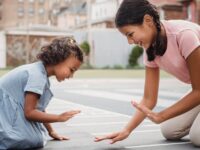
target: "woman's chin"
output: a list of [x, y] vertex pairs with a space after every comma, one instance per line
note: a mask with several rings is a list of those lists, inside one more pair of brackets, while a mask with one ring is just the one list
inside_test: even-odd
[[57, 78], [58, 83], [59, 82], [62, 82], [64, 80], [60, 79]]

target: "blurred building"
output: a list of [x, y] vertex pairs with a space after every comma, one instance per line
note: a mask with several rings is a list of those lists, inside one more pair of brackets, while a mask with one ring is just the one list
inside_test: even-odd
[[86, 1], [84, 0], [73, 0], [68, 6], [60, 7], [60, 9], [57, 15], [57, 26], [61, 28], [72, 29], [73, 29], [81, 24], [85, 24], [87, 21], [87, 12]]
[[200, 23], [200, 0], [180, 0], [178, 1], [182, 4], [183, 8], [183, 13], [185, 17], [186, 19], [187, 17], [187, 20], [198, 23], [199, 25]]
[[96, 0], [91, 6], [91, 19], [93, 27], [109, 28], [113, 28], [115, 26], [114, 23], [114, 17], [119, 6], [120, 2], [117, 0], [108, 0], [110, 1], [104, 0]]
[[152, 3], [157, 6], [158, 10], [159, 10], [161, 19], [167, 19], [165, 20], [172, 19], [182, 19], [194, 22], [200, 24], [200, 0], [161, 0], [163, 1], [157, 0], [148, 0]]
[[[91, 65], [99, 67], [108, 66], [113, 66], [117, 65], [126, 66], [128, 58], [131, 48], [126, 39], [118, 33], [115, 27], [114, 22], [115, 15], [120, 4], [121, 4], [122, 0], [0, 0], [0, 37], [1, 41], [0, 50], [0, 68], [7, 65], [13, 66], [33, 61], [37, 53], [42, 45], [54, 37], [59, 36], [74, 35], [78, 43], [85, 41], [89, 42], [91, 48], [90, 57], [90, 61]], [[192, 21], [200, 24], [200, 0], [148, 0], [158, 7], [161, 19], [182, 19]]]
[[28, 63], [34, 61], [36, 57], [35, 57], [42, 45], [46, 43], [56, 36], [64, 36], [71, 35], [70, 31], [65, 30], [55, 27], [57, 23], [57, 14], [59, 13], [60, 9], [64, 7], [69, 4], [71, 0], [0, 0], [0, 38], [2, 42], [0, 46], [0, 68], [5, 66], [5, 64], [9, 66], [15, 66], [21, 64]]
[[[148, 0], [157, 7], [160, 14], [161, 19], [169, 20], [170, 19], [182, 19], [187, 20], [198, 23], [200, 24], [200, 0]], [[118, 8], [122, 1], [123, 0], [90, 0], [90, 9], [89, 18], [91, 19], [90, 22], [92, 28], [113, 28], [115, 27], [114, 22], [114, 18]], [[76, 28], [82, 29], [87, 28], [88, 25], [87, 22], [79, 22], [79, 25], [74, 25], [75, 29]]]
[[[114, 18], [117, 10], [122, 0], [90, 0], [90, 6], [89, 13], [87, 9], [87, 18], [90, 18], [90, 23], [92, 28], [113, 28], [115, 27], [114, 22]], [[75, 27], [78, 28], [87, 28], [88, 24], [88, 22], [87, 21], [82, 23]], [[88, 3], [87, 4], [88, 6]]]
[[[87, 28], [88, 22], [87, 18], [89, 14], [91, 27], [104, 28], [114, 28], [114, 18], [117, 10], [122, 0], [0, 0], [0, 29], [23, 26], [32, 25], [32, 26], [40, 24], [45, 25], [50, 25], [57, 26], [61, 28]], [[157, 6], [160, 13], [161, 19], [184, 19], [199, 23], [200, 23], [200, 0], [148, 0], [152, 3]], [[90, 10], [88, 15], [88, 2], [90, 2]]]
[[72, 0], [0, 0], [0, 29], [3, 29], [13, 27], [27, 26], [27, 25], [31, 26], [38, 25], [56, 25], [57, 23], [57, 15], [62, 7], [64, 7], [69, 4]]
[[29, 25], [36, 24], [47, 24], [49, 20], [48, 13], [49, 8], [49, 4], [47, 0], [6, 0], [2, 0], [2, 16], [0, 21], [0, 25], [1, 29], [12, 27], [25, 26], [29, 24]]

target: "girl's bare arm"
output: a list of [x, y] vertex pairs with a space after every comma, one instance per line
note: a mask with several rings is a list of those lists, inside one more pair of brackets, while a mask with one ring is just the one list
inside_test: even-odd
[[30, 92], [26, 92], [25, 97], [25, 101], [24, 114], [27, 120], [39, 122], [46, 123], [58, 122], [62, 122], [66, 121], [71, 118], [75, 115], [79, 113], [81, 112], [78, 110], [71, 111], [65, 112], [59, 115], [46, 113], [41, 111], [36, 108], [39, 97], [39, 95], [35, 93]]

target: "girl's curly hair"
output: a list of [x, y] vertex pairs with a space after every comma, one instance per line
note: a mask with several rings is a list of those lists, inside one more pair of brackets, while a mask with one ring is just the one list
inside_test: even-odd
[[37, 58], [42, 61], [44, 65], [54, 65], [58, 64], [66, 59], [71, 56], [73, 56], [77, 58], [80, 62], [83, 62], [83, 53], [80, 47], [77, 45], [75, 39], [71, 37], [60, 37], [55, 39], [49, 44], [41, 48], [41, 52], [37, 55]]

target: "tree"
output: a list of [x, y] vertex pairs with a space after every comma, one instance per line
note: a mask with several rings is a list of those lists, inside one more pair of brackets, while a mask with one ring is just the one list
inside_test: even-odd
[[87, 68], [88, 67], [90, 66], [89, 60], [90, 48], [90, 47], [89, 43], [86, 41], [84, 41], [84, 42], [80, 44], [81, 49], [82, 49], [85, 56], [84, 55], [84, 60]]
[[86, 56], [88, 56], [90, 52], [90, 46], [88, 42], [86, 41], [83, 42], [83, 44], [82, 42], [80, 46]]
[[138, 46], [134, 46], [132, 49], [132, 50], [129, 56], [129, 64], [132, 68], [133, 67], [135, 66], [138, 65], [138, 59], [143, 53], [143, 48], [142, 48]]

